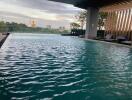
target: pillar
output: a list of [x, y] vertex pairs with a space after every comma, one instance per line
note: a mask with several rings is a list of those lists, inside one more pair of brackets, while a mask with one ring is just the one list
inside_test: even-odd
[[89, 7], [87, 10], [87, 15], [86, 28], [85, 38], [95, 38], [97, 35], [97, 27], [98, 17], [99, 9], [97, 8]]

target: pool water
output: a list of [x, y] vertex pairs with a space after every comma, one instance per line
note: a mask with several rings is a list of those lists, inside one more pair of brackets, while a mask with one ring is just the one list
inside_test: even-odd
[[0, 100], [132, 100], [132, 50], [128, 48], [102, 43], [88, 41], [74, 37], [65, 37], [60, 35], [36, 34], [16, 33], [10, 35], [0, 51]]

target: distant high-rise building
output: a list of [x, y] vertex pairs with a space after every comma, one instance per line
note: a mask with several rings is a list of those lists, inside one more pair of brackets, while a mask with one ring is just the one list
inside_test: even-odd
[[63, 27], [59, 27], [59, 31], [62, 32], [66, 29], [65, 28], [63, 25]]
[[37, 21], [33, 20], [31, 22], [31, 27], [34, 27], [32, 28], [36, 27], [36, 22]]
[[51, 29], [51, 25], [47, 25], [46, 28]]

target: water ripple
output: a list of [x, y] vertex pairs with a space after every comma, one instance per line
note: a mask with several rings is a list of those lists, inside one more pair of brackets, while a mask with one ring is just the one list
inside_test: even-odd
[[11, 34], [8, 39], [2, 48], [0, 52], [0, 99], [3, 100], [131, 100], [132, 98], [132, 80], [131, 82], [132, 76], [132, 50], [127, 48], [121, 47], [117, 47], [112, 45], [108, 45], [100, 43], [81, 40], [77, 38], [71, 37], [65, 37], [58, 35], [29, 34]]

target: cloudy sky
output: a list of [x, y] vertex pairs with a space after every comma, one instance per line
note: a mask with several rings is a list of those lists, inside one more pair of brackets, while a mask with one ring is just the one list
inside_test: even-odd
[[74, 7], [74, 6], [66, 4], [53, 2], [46, 0], [0, 0], [0, 20], [12, 22], [12, 21], [20, 23], [24, 23], [28, 25], [30, 25], [31, 21], [33, 20], [37, 21], [37, 26], [46, 27], [46, 25], [50, 25], [54, 28], [56, 28], [60, 26], [65, 26], [67, 28], [69, 27], [69, 23], [73, 21], [74, 19], [74, 17], [73, 16], [78, 13], [81, 9], [77, 8]]

